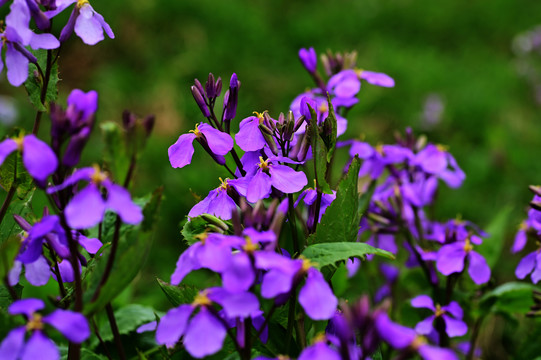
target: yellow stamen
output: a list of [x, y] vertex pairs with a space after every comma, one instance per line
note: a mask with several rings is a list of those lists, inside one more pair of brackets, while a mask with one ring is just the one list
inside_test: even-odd
[[40, 314], [34, 313], [26, 325], [26, 329], [29, 331], [36, 330], [42, 330], [44, 326], [42, 321], [42, 317]]
[[95, 164], [93, 165], [94, 171], [94, 172], [91, 176], [91, 181], [96, 184], [100, 184], [101, 183], [107, 179], [107, 175], [106, 173], [101, 171], [99, 165]]
[[253, 112], [253, 114], [255, 114], [257, 116], [259, 124], [262, 124], [264, 120], [264, 114], [269, 112], [267, 111], [269, 110], [266, 110], [260, 113], [256, 111]]
[[13, 141], [17, 144], [17, 150], [22, 152], [23, 150], [23, 143], [24, 135], [22, 132], [18, 137], [14, 138], [13, 137]]
[[265, 160], [264, 161], [262, 156], [260, 156], [259, 159], [260, 159], [260, 163], [258, 165], [263, 171], [267, 170], [269, 167], [269, 159]]
[[443, 315], [444, 313], [445, 315], [445, 310], [443, 310], [439, 304], [436, 305], [435, 316], [438, 317], [439, 317]]
[[84, 5], [89, 4], [89, 1], [87, 0], [78, 0], [77, 2], [77, 6], [79, 9], [84, 6]]
[[197, 240], [201, 241], [202, 244], [206, 244], [205, 243], [208, 237], [208, 233], [204, 232], [205, 233], [201, 233], [194, 236]]
[[194, 130], [190, 130], [189, 132], [194, 133], [197, 137], [201, 137], [202, 135], [202, 134], [198, 129], [198, 125], [200, 124], [196, 124], [195, 127], [195, 129]]
[[327, 340], [325, 333], [318, 333], [313, 339], [312, 341], [313, 343], [314, 344], [322, 342], [326, 342]]
[[358, 77], [360, 78], [361, 75], [364, 70], [365, 69], [357, 68], [353, 70], [355, 71], [355, 72]]
[[437, 144], [436, 147], [439, 151], [443, 152], [447, 152], [449, 148], [449, 146], [441, 144]]
[[224, 190], [226, 190], [226, 192], [228, 188], [228, 184], [229, 178], [227, 178], [224, 180], [223, 181], [221, 177], [219, 179], [221, 183], [219, 187], [219, 191]]
[[306, 272], [311, 268], [315, 266], [317, 264], [307, 259], [302, 256], [299, 258], [302, 259], [303, 263], [302, 264], [301, 271], [305, 273]]
[[465, 242], [464, 248], [463, 248], [466, 253], [468, 253], [473, 250], [473, 245], [472, 247], [471, 242], [469, 238], [467, 238]]
[[384, 153], [383, 144], [380, 143], [376, 145], [375, 149], [379, 154], [384, 155]]
[[289, 356], [285, 355], [278, 355], [277, 359], [280, 360], [290, 360], [291, 358]]
[[208, 298], [207, 293], [208, 295], [208, 290], [204, 290], [204, 291], [199, 292], [195, 297], [193, 302], [192, 303], [193, 306], [208, 306], [212, 304], [212, 301]]
[[519, 230], [526, 231], [528, 229], [528, 225], [527, 225], [526, 221], [522, 221], [519, 226]]
[[318, 107], [319, 112], [324, 113], [328, 111], [328, 105], [326, 103], [322, 103], [319, 107], [319, 109]]
[[421, 336], [417, 336], [410, 345], [413, 350], [417, 350], [422, 346], [426, 344], [427, 342], [425, 338]]
[[257, 243], [253, 243], [250, 237], [246, 236], [245, 237], [245, 243], [242, 247], [244, 251], [248, 253], [252, 253], [257, 250], [258, 246]]

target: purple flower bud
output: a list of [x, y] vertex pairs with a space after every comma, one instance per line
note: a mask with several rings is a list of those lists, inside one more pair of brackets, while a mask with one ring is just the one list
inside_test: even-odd
[[317, 55], [313, 47], [307, 49], [304, 48], [300, 49], [298, 54], [301, 62], [307, 71], [311, 73], [315, 73], [317, 65]]
[[50, 26], [50, 21], [47, 17], [40, 9], [38, 5], [35, 1], [36, 0], [26, 0], [26, 3], [35, 22], [38, 28], [39, 29], [43, 31], [47, 30]]
[[210, 116], [210, 112], [205, 102], [205, 100], [202, 94], [197, 86], [191, 86], [191, 90], [193, 97], [201, 111], [205, 117], [209, 117]]
[[224, 99], [224, 105], [225, 109], [224, 116], [224, 121], [229, 121], [233, 119], [236, 115], [237, 106], [238, 100], [238, 91], [240, 86], [240, 82], [238, 81], [236, 73], [233, 73], [230, 80], [230, 85], [227, 98], [227, 103], [225, 103], [226, 99]]

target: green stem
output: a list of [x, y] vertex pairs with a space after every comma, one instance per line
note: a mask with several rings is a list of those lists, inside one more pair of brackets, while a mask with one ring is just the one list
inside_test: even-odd
[[296, 314], [295, 310], [296, 306], [295, 291], [292, 291], [289, 301], [288, 318], [287, 328], [286, 343], [286, 353], [289, 354], [290, 352], [292, 337], [293, 330], [295, 319], [295, 314]]
[[[47, 50], [47, 55], [46, 64], [45, 75], [43, 79], [43, 86], [41, 90], [41, 94], [40, 99], [42, 105], [45, 106], [47, 93], [52, 67], [52, 50]], [[43, 111], [37, 111], [35, 119], [32, 132], [34, 135], [38, 133], [41, 119]]]
[[288, 213], [288, 217], [291, 229], [293, 240], [293, 247], [295, 255], [297, 257], [300, 253], [300, 246], [297, 231], [296, 222], [295, 211], [294, 207], [293, 196], [292, 194], [288, 194], [288, 204], [289, 208]]

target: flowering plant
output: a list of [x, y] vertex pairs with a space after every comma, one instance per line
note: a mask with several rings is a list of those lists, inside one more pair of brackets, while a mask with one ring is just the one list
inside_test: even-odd
[[[10, 10], [0, 30], [8, 80], [14, 87], [24, 84], [36, 112], [33, 129], [15, 129], [0, 142], [0, 184], [6, 193], [0, 210], [2, 301], [0, 305], [0, 359], [119, 358], [151, 358], [290, 359], [377, 359], [381, 358], [472, 359], [482, 356], [478, 343], [484, 321], [494, 313], [520, 317], [520, 311], [534, 317], [539, 314], [539, 296], [530, 283], [509, 282], [500, 286], [491, 274], [499, 254], [493, 235], [466, 219], [439, 220], [433, 214], [439, 187], [459, 188], [467, 177], [456, 158], [442, 145], [431, 143], [408, 128], [390, 144], [376, 144], [360, 139], [347, 139], [350, 110], [357, 104], [365, 86], [395, 87], [392, 76], [359, 68], [355, 53], [322, 54], [320, 64], [315, 49], [300, 49], [298, 56], [316, 85], [294, 98], [285, 113], [272, 114], [268, 111], [239, 114], [240, 82], [234, 73], [223, 95], [223, 79], [210, 74], [204, 85], [196, 79], [190, 91], [201, 114], [190, 129], [169, 146], [167, 153], [171, 167], [183, 171], [191, 164], [195, 151], [206, 152], [223, 174], [219, 186], [197, 201], [182, 222], [184, 246], [167, 282], [159, 279], [154, 291], [162, 291], [173, 306], [165, 313], [137, 303], [115, 310], [112, 303], [137, 275], [147, 255], [163, 191], [161, 187], [144, 196], [134, 197], [130, 193], [139, 157], [152, 131], [155, 117], [123, 112], [121, 126], [111, 122], [101, 124], [107, 154], [101, 164], [81, 164], [81, 157], [95, 124], [98, 107], [98, 92], [74, 89], [63, 106], [57, 95], [59, 46], [70, 40], [73, 31], [86, 45], [95, 45], [107, 37], [114, 39], [112, 28], [87, 0], [0, 0]], [[535, 195], [527, 218], [517, 235], [512, 252], [523, 251], [530, 239], [541, 240], [541, 189], [532, 186]], [[541, 260], [538, 248], [521, 259], [515, 276], [538, 282], [541, 277]], [[45, 300], [35, 298], [27, 288], [43, 286], [52, 282], [59, 293]], [[59, 34], [52, 33], [51, 20], [72, 5], [71, 15]], [[47, 206], [32, 206], [36, 192], [48, 201]], [[43, 117], [50, 121], [50, 134], [40, 130]], [[533, 294], [536, 304], [518, 301]], [[64, 337], [48, 337], [54, 327]], [[348, 160], [339, 165], [339, 152]]]

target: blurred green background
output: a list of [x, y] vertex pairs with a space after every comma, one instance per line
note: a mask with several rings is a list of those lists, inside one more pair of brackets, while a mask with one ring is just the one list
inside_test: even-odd
[[[512, 38], [541, 22], [541, 2], [530, 0], [439, 0], [295, 1], [231, 0], [222, 2], [213, 0], [130, 0], [92, 0], [93, 7], [104, 16], [117, 36], [90, 48], [74, 36], [64, 45], [60, 58], [62, 104], [71, 89], [97, 90], [100, 94], [98, 121], [119, 120], [123, 109], [129, 109], [143, 116], [149, 113], [157, 115], [155, 131], [139, 164], [133, 192], [138, 197], [163, 183], [166, 195], [152, 250], [142, 272], [124, 296], [124, 300], [151, 304], [162, 310], [170, 307], [153, 280], [157, 276], [167, 281], [182, 247], [179, 225], [195, 201], [189, 190], [203, 196], [218, 185], [218, 176], [227, 175], [216, 166], [212, 166], [199, 147], [191, 165], [183, 169], [171, 169], [166, 150], [178, 137], [203, 119], [192, 98], [190, 87], [196, 77], [204, 81], [210, 71], [227, 81], [234, 71], [242, 82], [237, 122], [255, 111], [269, 110], [272, 116], [287, 110], [292, 99], [313, 84], [296, 57], [299, 48], [312, 46], [320, 53], [326, 51], [358, 51], [358, 67], [384, 72], [395, 78], [396, 88], [389, 89], [363, 84], [359, 104], [349, 114], [348, 138], [363, 135], [372, 144], [393, 141], [393, 132], [410, 126], [418, 133], [426, 134], [430, 141], [447, 145], [467, 175], [464, 186], [456, 191], [441, 187], [437, 215], [442, 221], [460, 215], [485, 227], [505, 205], [513, 205], [508, 235], [509, 244], [531, 195], [526, 186], [541, 182], [541, 145], [538, 138], [541, 133], [541, 113], [528, 79], [518, 75], [516, 55], [512, 51]], [[27, 103], [24, 88], [12, 89], [4, 81], [0, 83], [1, 94], [14, 97], [19, 111], [17, 125], [30, 129], [34, 115]], [[422, 120], [423, 105], [430, 94], [437, 94], [445, 106], [439, 123], [429, 126]], [[98, 130], [85, 154], [84, 165], [101, 160]], [[515, 257], [506, 265], [507, 273], [495, 272], [499, 280], [514, 278], [512, 271], [519, 258]], [[66, 12], [54, 22], [58, 33], [70, 13]], [[47, 125], [40, 130], [45, 138]]]

